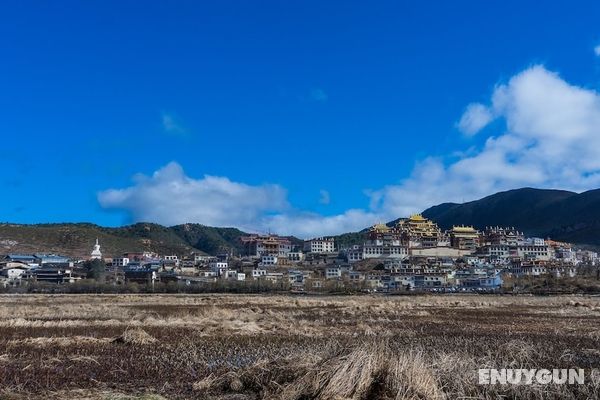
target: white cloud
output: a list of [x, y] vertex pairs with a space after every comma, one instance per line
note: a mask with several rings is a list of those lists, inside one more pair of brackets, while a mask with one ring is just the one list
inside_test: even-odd
[[[410, 177], [396, 185], [387, 187], [373, 194], [380, 209], [399, 215], [405, 215], [441, 202], [471, 200], [502, 190], [527, 186], [570, 189], [578, 191], [598, 187], [600, 179], [600, 95], [595, 91], [571, 85], [542, 66], [534, 66], [512, 77], [508, 83], [495, 87], [488, 112], [506, 122], [506, 132], [497, 137], [489, 137], [482, 148], [447, 165], [442, 160], [430, 158], [418, 164]], [[486, 124], [480, 123], [477, 129], [482, 129]], [[468, 107], [466, 114], [472, 111]]]
[[103, 207], [127, 210], [134, 221], [151, 221], [169, 225], [190, 222], [221, 226], [236, 226], [247, 230], [276, 232], [304, 237], [326, 235], [358, 230], [378, 221], [385, 221], [410, 214], [442, 202], [459, 202], [472, 200], [498, 191], [527, 186], [568, 189], [578, 191], [600, 187], [600, 95], [595, 91], [571, 85], [542, 66], [534, 66], [514, 76], [507, 83], [496, 86], [490, 98], [489, 105], [477, 104], [469, 106], [461, 119], [464, 132], [473, 134], [481, 130], [495, 118], [502, 119], [506, 126], [504, 134], [488, 137], [482, 146], [469, 148], [466, 152], [452, 152], [452, 163], [443, 158], [429, 157], [418, 163], [409, 176], [399, 182], [368, 193], [371, 204], [363, 209], [352, 209], [338, 215], [326, 216], [295, 209], [288, 203], [286, 191], [278, 185], [252, 186], [231, 181], [227, 178], [206, 176], [200, 180], [187, 177], [178, 164], [172, 163], [154, 173], [151, 177], [140, 177], [130, 188], [105, 190], [97, 196]]
[[161, 119], [163, 128], [167, 133], [177, 135], [186, 135], [187, 131], [181, 124], [176, 117], [171, 114], [162, 112]]
[[330, 195], [328, 191], [323, 189], [321, 191], [320, 189], [320, 194], [319, 203], [322, 204], [326, 205], [330, 204]]
[[268, 228], [273, 232], [277, 232], [286, 235], [292, 234], [302, 238], [307, 238], [325, 235], [330, 235], [361, 230], [371, 225], [375, 222], [381, 220], [381, 215], [361, 209], [350, 209], [341, 214], [330, 216], [324, 216], [319, 214], [306, 212], [292, 213], [283, 213], [269, 217], [262, 221], [262, 225]]
[[469, 105], [458, 123], [458, 127], [460, 131], [469, 136], [477, 133], [490, 122], [495, 118], [491, 110], [487, 107], [478, 103], [473, 103]]
[[213, 226], [234, 226], [247, 231], [265, 232], [270, 231], [282, 234], [293, 234], [305, 237], [334, 234], [346, 231], [360, 230], [377, 218], [374, 214], [360, 210], [350, 210], [340, 215], [326, 217], [316, 214], [292, 209], [288, 203], [286, 190], [277, 185], [266, 185], [254, 186], [235, 182], [223, 177], [206, 176], [200, 180], [188, 177], [178, 163], [172, 162], [155, 172], [152, 176], [136, 175], [132, 186], [124, 189], [109, 189], [98, 193], [98, 201], [103, 208], [124, 210], [129, 213], [133, 221], [155, 222], [166, 225], [174, 225], [192, 222]]
[[272, 212], [280, 212], [289, 208], [286, 191], [278, 185], [267, 185], [253, 186], [235, 182], [223, 177], [205, 176], [201, 179], [193, 179], [187, 176], [179, 164], [172, 162], [157, 171], [150, 177], [139, 175], [135, 177], [133, 186], [123, 189], [111, 189], [100, 192], [98, 198], [100, 205], [105, 208], [123, 209], [129, 212], [134, 221], [147, 221], [170, 225], [194, 222], [217, 226], [234, 226], [250, 227], [265, 214]]
[[594, 48], [594, 52], [596, 56], [600, 56], [600, 45], [598, 45]]

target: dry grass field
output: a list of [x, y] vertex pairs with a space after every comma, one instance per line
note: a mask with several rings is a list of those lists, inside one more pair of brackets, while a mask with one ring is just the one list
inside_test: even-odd
[[308, 297], [241, 295], [0, 295], [0, 398], [17, 399], [39, 398], [98, 399], [408, 399], [521, 399], [569, 399], [600, 398], [600, 384], [588, 379], [584, 385], [477, 385], [477, 368], [600, 368], [600, 297], [535, 297], [458, 295], [389, 297], [375, 296], [343, 297]]

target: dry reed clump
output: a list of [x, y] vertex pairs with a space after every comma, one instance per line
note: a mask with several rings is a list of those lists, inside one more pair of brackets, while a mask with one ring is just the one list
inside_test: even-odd
[[478, 377], [477, 373], [478, 369], [486, 367], [474, 358], [463, 351], [446, 352], [442, 351], [437, 351], [429, 354], [430, 358], [435, 361], [432, 367], [441, 387], [448, 399], [461, 398], [468, 398], [472, 397], [477, 398], [481, 397], [481, 393], [477, 390], [481, 388], [478, 384]]
[[196, 392], [217, 394], [250, 392], [259, 393], [261, 398], [288, 400], [311, 399], [333, 400], [338, 399], [395, 399], [428, 400], [443, 399], [444, 395], [423, 352], [399, 352], [394, 350], [385, 342], [366, 341], [350, 350], [333, 345], [321, 353], [305, 353], [272, 361], [262, 360], [248, 367], [218, 375], [212, 374], [197, 382], [192, 386]]
[[326, 400], [341, 399], [369, 399], [373, 398], [384, 399], [425, 399], [429, 400], [442, 399], [444, 395], [423, 352], [399, 352], [394, 350], [385, 342], [368, 341], [360, 344], [349, 353], [342, 353], [324, 360], [315, 368], [309, 371], [301, 378], [282, 388], [278, 398], [285, 399], [291, 399], [316, 398]]
[[[262, 393], [262, 398], [272, 398], [283, 386], [299, 379], [312, 369], [321, 361], [323, 356], [315, 352], [304, 351], [297, 354], [274, 360], [262, 359], [247, 367], [229, 371], [222, 374], [213, 373], [194, 383], [193, 389], [203, 395], [208, 394], [239, 393], [243, 392]], [[326, 354], [332, 350], [325, 349], [322, 354]]]
[[132, 329], [126, 329], [121, 336], [118, 337], [113, 340], [114, 343], [122, 343], [130, 345], [146, 345], [155, 343], [158, 340], [152, 336], [142, 329], [140, 328], [136, 328]]
[[499, 360], [502, 365], [506, 365], [507, 368], [524, 368], [533, 364], [533, 361], [537, 352], [536, 347], [530, 343], [520, 339], [513, 339], [506, 343], [504, 353], [508, 358], [508, 360]]
[[52, 346], [68, 347], [68, 346], [88, 344], [93, 345], [106, 343], [112, 340], [109, 338], [98, 338], [87, 336], [82, 336], [76, 335], [71, 337], [40, 337], [17, 339], [7, 341], [5, 345], [12, 346], [28, 345], [41, 347]]

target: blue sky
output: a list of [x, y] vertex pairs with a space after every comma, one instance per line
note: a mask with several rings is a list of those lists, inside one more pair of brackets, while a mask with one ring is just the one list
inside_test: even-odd
[[530, 186], [584, 190], [600, 186], [593, 145], [580, 148], [580, 143], [598, 138], [600, 58], [593, 49], [600, 44], [600, 5], [596, 2], [553, 2], [540, 7], [539, 2], [506, 1], [372, 2], [191, 1], [47, 2], [10, 1], [3, 4], [0, 14], [0, 105], [3, 134], [1, 220], [21, 223], [85, 221], [111, 226], [143, 220], [169, 224], [195, 222], [259, 231], [272, 230], [306, 236], [358, 229], [379, 219], [394, 218], [445, 201], [465, 201], [511, 187]]

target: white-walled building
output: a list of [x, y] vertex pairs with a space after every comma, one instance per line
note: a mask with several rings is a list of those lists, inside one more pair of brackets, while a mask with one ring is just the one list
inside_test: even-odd
[[112, 259], [112, 265], [115, 267], [124, 267], [128, 265], [130, 261], [129, 258], [125, 257], [118, 257]]
[[163, 260], [168, 263], [172, 264], [179, 265], [179, 260], [177, 255], [166, 255], [168, 256], [164, 256]]
[[305, 254], [302, 252], [289, 252], [287, 256], [288, 260], [292, 262], [299, 262], [304, 261], [305, 257]]
[[[6, 284], [19, 284], [23, 275], [32, 268], [28, 266], [23, 264], [21, 265], [8, 266], [0, 271], [0, 277], [6, 278]], [[12, 264], [18, 264], [16, 263], [9, 263]]]
[[335, 253], [335, 242], [334, 238], [320, 237], [319, 238], [315, 238], [308, 240], [304, 241], [304, 251], [312, 253]]
[[214, 261], [213, 261], [209, 263], [209, 267], [211, 271], [215, 272], [218, 276], [222, 276], [228, 269], [228, 262]]
[[258, 268], [252, 270], [252, 277], [255, 279], [259, 279], [257, 278], [263, 277], [267, 275], [267, 270]]
[[325, 270], [325, 278], [328, 279], [337, 279], [341, 278], [342, 274], [342, 269], [339, 267], [327, 267]]
[[350, 249], [346, 250], [346, 254], [348, 262], [351, 263], [357, 262], [366, 259], [394, 259], [401, 260], [407, 258], [409, 255], [409, 250], [407, 246], [393, 245], [378, 245], [371, 242], [365, 242], [364, 246], [354, 246]]
[[363, 247], [363, 251], [362, 258], [367, 259], [373, 258], [402, 259], [408, 257], [409, 252], [407, 246], [395, 245], [382, 245], [370, 243], [366, 243]]
[[540, 245], [533, 244], [533, 242], [529, 243], [526, 242], [517, 246], [517, 257], [524, 259], [548, 261], [552, 258], [551, 252], [548, 246], [544, 244]]
[[593, 251], [583, 250], [577, 250], [575, 255], [578, 263], [582, 263], [594, 266], [597, 265], [598, 259], [598, 253]]
[[246, 277], [246, 274], [235, 270], [224, 270], [221, 276], [224, 279], [242, 281], [244, 281]]
[[261, 258], [260, 266], [274, 266], [278, 264], [278, 257], [274, 255], [263, 255]]
[[193, 257], [195, 263], [200, 263], [208, 261], [215, 257], [205, 254], [194, 254]]

